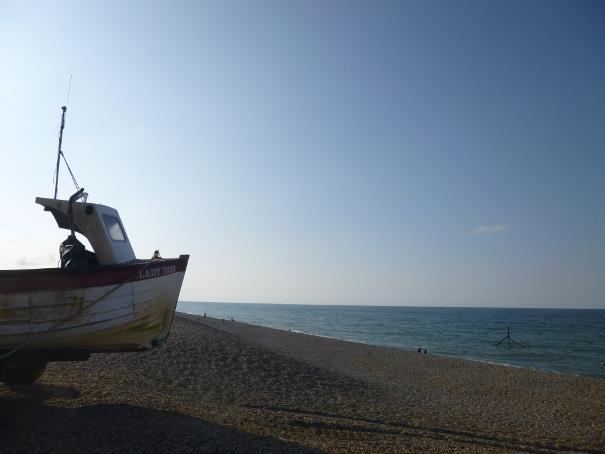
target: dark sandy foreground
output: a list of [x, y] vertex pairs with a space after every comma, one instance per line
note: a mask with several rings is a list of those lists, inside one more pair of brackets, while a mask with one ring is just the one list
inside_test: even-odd
[[164, 346], [146, 353], [95, 355], [86, 363], [52, 363], [38, 384], [10, 389], [0, 384], [0, 453], [13, 452], [407, 452], [605, 452], [605, 380], [542, 373], [369, 346], [193, 316], [176, 315], [170, 340]]

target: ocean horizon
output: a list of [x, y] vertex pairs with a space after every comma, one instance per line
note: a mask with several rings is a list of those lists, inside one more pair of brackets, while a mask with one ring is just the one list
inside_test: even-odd
[[[204, 302], [178, 301], [177, 310], [186, 313], [238, 321], [263, 326], [373, 345], [392, 347], [411, 351], [424, 350], [428, 353], [516, 367], [524, 367], [544, 371], [589, 376], [605, 379], [605, 313], [602, 309], [509, 308], [334, 305]], [[509, 327], [512, 341], [510, 345], [506, 339]]]

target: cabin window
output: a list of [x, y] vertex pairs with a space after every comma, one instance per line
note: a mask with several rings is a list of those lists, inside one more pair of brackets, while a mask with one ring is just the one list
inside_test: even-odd
[[103, 215], [103, 220], [105, 224], [107, 230], [111, 239], [115, 241], [124, 241], [126, 240], [124, 232], [120, 224], [119, 220], [115, 217], [107, 215]]

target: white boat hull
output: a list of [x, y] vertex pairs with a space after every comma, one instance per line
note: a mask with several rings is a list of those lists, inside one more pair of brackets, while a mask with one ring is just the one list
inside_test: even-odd
[[[170, 260], [149, 266], [144, 263], [138, 266], [130, 266], [129, 278], [116, 283], [81, 288], [53, 289], [46, 290], [34, 288], [0, 294], [0, 352], [16, 348], [33, 349], [81, 349], [89, 352], [134, 350], [150, 348], [168, 336], [188, 260], [184, 258], [184, 266], [172, 266]], [[185, 255], [180, 259], [173, 259], [178, 265]]]

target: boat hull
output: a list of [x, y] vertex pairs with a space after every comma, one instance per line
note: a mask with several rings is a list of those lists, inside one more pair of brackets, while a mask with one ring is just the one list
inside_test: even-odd
[[189, 256], [182, 256], [177, 259], [141, 261], [124, 265], [97, 268], [90, 271], [51, 269], [11, 271], [0, 271], [0, 351], [9, 351], [16, 348], [23, 350], [52, 350], [73, 349], [91, 352], [126, 351], [146, 349], [156, 345], [168, 336]]

